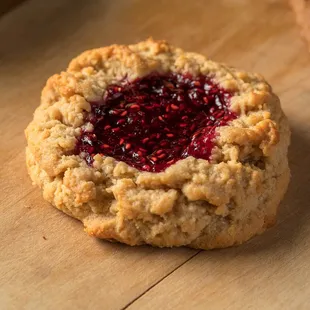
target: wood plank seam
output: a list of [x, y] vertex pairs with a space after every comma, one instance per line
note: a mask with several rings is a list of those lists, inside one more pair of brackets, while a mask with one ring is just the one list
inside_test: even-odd
[[201, 250], [197, 250], [197, 252], [178, 266], [171, 271], [169, 272], [163, 277], [157, 281], [149, 287], [142, 293], [136, 297], [124, 307], [119, 310], [124, 310], [129, 309], [129, 307], [133, 305], [133, 304], [156, 286], [159, 284], [168, 277], [195, 257], [201, 252], [203, 251]]

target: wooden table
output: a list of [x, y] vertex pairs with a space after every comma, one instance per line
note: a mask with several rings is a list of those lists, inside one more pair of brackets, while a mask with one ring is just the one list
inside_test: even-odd
[[[284, 0], [253, 1], [249, 0], [169, 0], [165, 1], [137, 0], [78, 1], [74, 0], [30, 0], [0, 18], [0, 177], [0, 204], [1, 208], [0, 227], [0, 309], [287, 309], [310, 309], [310, 94], [310, 57], [295, 25], [293, 14]], [[173, 249], [158, 249], [146, 246], [132, 247], [100, 241], [85, 234], [80, 223], [56, 210], [43, 200], [39, 189], [32, 186], [25, 168], [24, 152], [25, 142], [23, 130], [31, 119], [33, 111], [39, 102], [40, 91], [49, 76], [64, 69], [71, 58], [86, 49], [117, 43], [132, 43], [149, 37], [164, 38], [181, 47], [206, 54], [212, 59], [264, 74], [280, 97], [292, 128], [292, 144], [290, 150], [292, 178], [288, 192], [282, 204], [278, 223], [273, 229], [242, 246], [223, 250], [201, 251], [183, 248]]]

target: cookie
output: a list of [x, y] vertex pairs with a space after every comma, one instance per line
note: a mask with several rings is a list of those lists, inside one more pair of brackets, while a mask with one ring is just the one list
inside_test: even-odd
[[240, 244], [274, 224], [278, 206], [287, 188], [290, 175], [287, 157], [290, 134], [287, 120], [281, 109], [279, 100], [263, 77], [257, 74], [248, 73], [214, 62], [199, 54], [184, 51], [165, 42], [150, 39], [134, 45], [116, 45], [87, 51], [71, 61], [67, 70], [49, 78], [42, 92], [41, 102], [25, 132], [28, 144], [26, 151], [27, 165], [31, 180], [42, 189], [43, 197], [58, 209], [83, 222], [86, 232], [99, 238], [121, 242], [131, 245], [149, 244], [160, 247], [185, 246], [203, 249], [219, 248]]

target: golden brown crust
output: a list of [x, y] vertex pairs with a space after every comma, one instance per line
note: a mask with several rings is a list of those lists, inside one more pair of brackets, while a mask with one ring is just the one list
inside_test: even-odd
[[[42, 188], [44, 198], [66, 213], [82, 221], [88, 234], [101, 238], [117, 240], [132, 245], [147, 243], [158, 246], [188, 246], [206, 249], [242, 243], [254, 235], [262, 232], [274, 222], [278, 205], [286, 190], [289, 178], [287, 155], [290, 133], [287, 121], [281, 109], [279, 100], [261, 76], [238, 71], [233, 68], [213, 62], [198, 54], [185, 52], [162, 41], [154, 41], [150, 39], [135, 45], [125, 46], [114, 45], [85, 52], [71, 62], [66, 72], [51, 77], [42, 92], [41, 104], [35, 112], [33, 120], [26, 129], [28, 145], [26, 152], [28, 170], [33, 182]], [[95, 156], [93, 167], [89, 167], [82, 158], [74, 154], [76, 140], [84, 126], [92, 126], [84, 122], [84, 113], [90, 110], [90, 102], [101, 99], [108, 84], [119, 81], [125, 75], [130, 81], [153, 71], [212, 75], [222, 87], [234, 91], [231, 108], [240, 116], [227, 126], [220, 127], [210, 161], [189, 157], [176, 163], [160, 173], [142, 172], [110, 157]]]

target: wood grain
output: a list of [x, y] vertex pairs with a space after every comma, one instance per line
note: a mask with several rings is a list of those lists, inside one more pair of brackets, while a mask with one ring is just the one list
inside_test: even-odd
[[310, 52], [310, 2], [307, 0], [290, 0], [290, 3], [292, 8], [295, 13], [296, 17], [296, 21], [299, 25], [301, 29], [301, 34], [307, 42], [309, 50]]
[[[0, 204], [2, 212], [0, 222], [0, 309], [227, 309], [310, 309], [310, 213], [309, 196], [310, 176], [308, 172], [310, 165], [310, 57], [303, 42], [299, 38], [293, 15], [283, 0], [252, 1], [248, 0], [193, 0], [189, 1], [99, 0], [56, 0], [50, 1], [31, 0], [0, 18], [0, 163]], [[216, 60], [264, 74], [281, 98], [284, 110], [289, 117], [293, 133], [290, 157], [292, 172], [292, 182], [281, 208], [278, 226], [241, 247], [215, 251], [203, 252], [187, 249], [157, 249], [145, 246], [136, 248], [99, 241], [89, 237], [83, 232], [81, 224], [59, 212], [43, 201], [39, 190], [31, 186], [24, 164], [24, 130], [39, 102], [40, 90], [49, 76], [64, 69], [71, 58], [86, 49], [117, 43], [133, 43], [148, 37], [163, 38], [186, 49], [201, 52]]]

